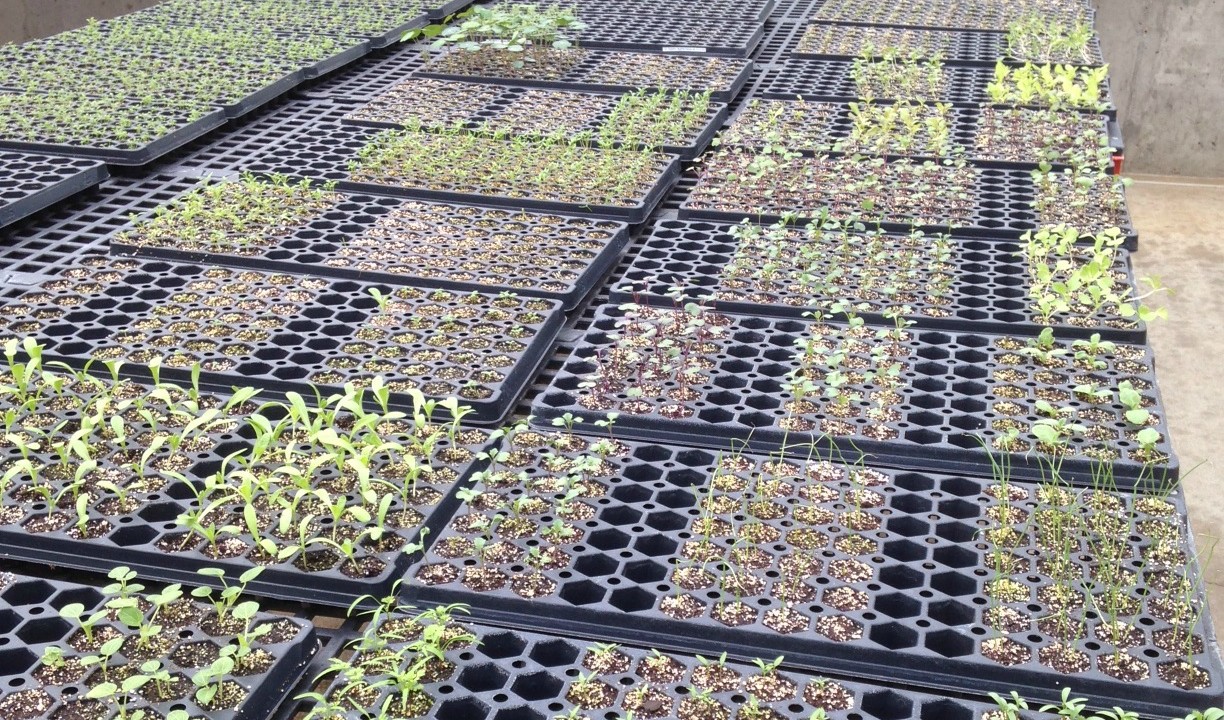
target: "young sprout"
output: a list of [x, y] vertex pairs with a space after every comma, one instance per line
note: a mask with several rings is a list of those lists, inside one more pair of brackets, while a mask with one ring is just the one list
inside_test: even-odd
[[1071, 687], [1064, 687], [1061, 694], [1061, 698], [1060, 702], [1056, 703], [1047, 704], [1040, 707], [1040, 712], [1055, 712], [1064, 720], [1080, 720], [1083, 716], [1084, 711], [1087, 705], [1087, 700], [1080, 698], [1071, 698]]
[[753, 659], [753, 664], [757, 666], [761, 675], [772, 675], [781, 665], [784, 660], [784, 656], [778, 656], [772, 661], [768, 661], [758, 658]]
[[220, 581], [222, 588], [219, 592], [213, 587], [196, 587], [191, 592], [191, 596], [211, 602], [218, 621], [222, 626], [228, 624], [232, 618], [241, 620], [249, 617], [258, 611], [259, 604], [254, 601], [238, 602], [245, 590], [246, 586], [257, 578], [263, 571], [263, 566], [256, 566], [240, 574], [237, 585], [229, 585], [224, 570], [217, 568], [205, 568], [198, 571], [200, 575]]
[[1001, 715], [1001, 720], [1023, 720], [1020, 714], [1021, 711], [1026, 711], [1030, 708], [1027, 703], [1014, 689], [1009, 697], [1005, 697], [997, 693], [992, 692], [988, 693], [988, 697], [995, 702]]

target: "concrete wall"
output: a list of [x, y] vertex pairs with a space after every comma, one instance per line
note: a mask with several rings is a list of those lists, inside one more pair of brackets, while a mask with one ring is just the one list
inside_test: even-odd
[[0, 43], [26, 40], [51, 35], [65, 30], [84, 25], [89, 18], [105, 19], [153, 5], [159, 0], [0, 0]]
[[1112, 88], [1121, 119], [1126, 146], [1127, 170], [1133, 172], [1210, 177], [1224, 177], [1224, 0], [1094, 0], [1098, 10], [1097, 25], [1106, 59], [1110, 62]]

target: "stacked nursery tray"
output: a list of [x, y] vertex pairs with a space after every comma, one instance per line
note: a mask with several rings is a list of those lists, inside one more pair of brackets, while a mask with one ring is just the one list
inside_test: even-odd
[[648, 88], [702, 92], [709, 90], [713, 101], [728, 102], [744, 88], [753, 70], [752, 63], [729, 58], [666, 54], [617, 52], [576, 48], [561, 54], [547, 56], [531, 64], [518, 67], [482, 57], [481, 53], [448, 52], [429, 61], [417, 74], [421, 76], [455, 80], [474, 80], [503, 84], [527, 85], [565, 89], [619, 92]]
[[[902, 692], [858, 681], [845, 681], [783, 665], [774, 658], [728, 658], [726, 651], [711, 658], [680, 652], [603, 642], [601, 633], [585, 639], [476, 624], [443, 609], [413, 615], [406, 610], [381, 618], [361, 634], [352, 633], [346, 647], [354, 652], [327, 669], [322, 687], [309, 701], [292, 704], [283, 716], [355, 719], [366, 717], [361, 690], [389, 669], [370, 648], [387, 645], [396, 662], [391, 671], [401, 675], [425, 671], [426, 681], [407, 690], [382, 685], [372, 699], [381, 706], [411, 712], [425, 709], [441, 720], [504, 718], [584, 717], [592, 713], [631, 713], [645, 717], [688, 716], [703, 712], [722, 718], [737, 706], [778, 718], [834, 717], [846, 713], [873, 720], [935, 718], [974, 720], [990, 717], [992, 705], [922, 693]], [[406, 641], [404, 628], [437, 628], [428, 643], [414, 647]]]
[[720, 138], [721, 144], [752, 148], [757, 151], [772, 143], [785, 143], [788, 151], [805, 154], [869, 154], [928, 158], [966, 158], [984, 167], [1036, 169], [1043, 164], [1062, 167], [1107, 158], [1111, 149], [1119, 153], [1122, 144], [1107, 116], [1064, 110], [990, 107], [978, 108], [956, 107], [946, 104], [808, 102], [804, 100], [753, 100], [744, 104]]
[[917, 230], [907, 235], [853, 228], [831, 221], [800, 226], [715, 223], [691, 220], [660, 220], [652, 227], [634, 261], [610, 295], [612, 301], [666, 304], [677, 294], [719, 310], [748, 315], [799, 318], [818, 311], [829, 312], [834, 303], [852, 306], [861, 318], [886, 326], [897, 320], [920, 327], [1037, 335], [1052, 326], [1060, 336], [1138, 342], [1146, 340], [1145, 322], [1137, 316], [1122, 316], [1136, 310], [1125, 303], [1135, 294], [1133, 274], [1120, 236], [1103, 237], [1100, 247], [1074, 246], [1076, 263], [1107, 265], [1112, 277], [1105, 278], [1120, 305], [1103, 302], [1047, 313], [1037, 301], [1046, 297], [1033, 279], [1065, 259], [1042, 244], [962, 239], [943, 234], [932, 238]]
[[874, 463], [987, 475], [996, 461], [993, 453], [1004, 452], [1018, 477], [1041, 477], [1051, 472], [1090, 485], [1104, 467], [1123, 485], [1164, 485], [1178, 476], [1154, 378], [1153, 358], [1147, 347], [1092, 339], [1072, 342], [1058, 340], [1049, 331], [1036, 338], [971, 332], [907, 330], [904, 323], [877, 329], [852, 318], [851, 323], [771, 319], [715, 313], [693, 302], [677, 307], [630, 303], [601, 309], [568, 361], [533, 406], [532, 413], [542, 421], [571, 416], [597, 420], [609, 412], [618, 412], [617, 429], [628, 438], [659, 438], [704, 447], [745, 447], [802, 454], [834, 448], [845, 453], [865, 453]]
[[145, 165], [231, 119], [238, 118], [290, 91], [299, 84], [358, 59], [372, 48], [398, 40], [404, 31], [428, 23], [431, 10], [415, 0], [395, 0], [354, 8], [327, 0], [278, 1], [244, 3], [168, 2], [138, 13], [42, 39], [0, 49], [5, 61], [0, 76], [0, 147], [27, 150], [33, 149], [101, 159], [113, 164]]
[[[117, 255], [147, 257], [288, 272], [304, 272], [363, 281], [465, 290], [503, 291], [558, 300], [569, 310], [588, 294], [628, 240], [628, 228], [621, 223], [550, 214], [339, 193], [308, 183], [266, 182], [249, 176], [229, 182], [199, 181], [189, 190], [153, 209], [110, 240], [110, 250]], [[241, 232], [234, 232], [229, 220], [237, 214], [249, 218]]]
[[[1193, 547], [1183, 527], [1184, 504], [1166, 489], [1138, 495], [1013, 481], [1001, 473], [994, 481], [878, 469], [869, 466], [642, 443], [523, 427], [509, 434], [500, 460], [483, 472], [466, 505], [413, 571], [409, 597], [436, 603], [464, 602], [505, 623], [557, 629], [613, 640], [683, 646], [708, 656], [733, 647], [739, 654], [784, 655], [788, 663], [839, 673], [963, 690], [1004, 683], [1026, 694], [1050, 696], [1060, 675], [1101, 704], [1142, 691], [1153, 712], [1207, 702], [1220, 691], [1220, 662], [1195, 635], [1211, 636], [1200, 578], [1183, 574], [1181, 560]], [[1070, 578], [1096, 567], [1103, 592], [1090, 599], [1086, 625], [1069, 610], [1088, 593]], [[1129, 537], [1135, 527], [1166, 528], [1156, 545]], [[1192, 662], [1210, 670], [1194, 682], [1182, 675]], [[1106, 537], [1124, 538], [1125, 547], [1108, 544]], [[1143, 572], [1127, 570], [1141, 558]]]
[[222, 388], [250, 384], [281, 390], [339, 389], [350, 383], [368, 387], [377, 376], [384, 379], [397, 407], [409, 403], [408, 393], [415, 390], [436, 398], [456, 396], [475, 410], [474, 420], [497, 423], [509, 410], [551, 348], [563, 317], [556, 301], [513, 295], [381, 286], [304, 275], [91, 256], [57, 276], [12, 297], [7, 305], [6, 337], [34, 338], [47, 344], [47, 354], [80, 364], [105, 360], [120, 361], [140, 375], [182, 380], [198, 374], [204, 384]]
[[460, 125], [470, 130], [498, 135], [506, 134], [545, 137], [563, 136], [604, 146], [657, 148], [690, 161], [705, 150], [725, 118], [726, 105], [710, 102], [710, 93], [668, 93], [660, 90], [619, 95], [584, 93], [544, 89], [505, 87], [414, 78], [399, 84], [343, 118], [345, 122], [376, 127], [443, 129]]
[[0, 152], [0, 228], [11, 224], [99, 183], [108, 177], [108, 172], [103, 164], [96, 161], [22, 152]]
[[285, 139], [276, 147], [251, 159], [245, 168], [255, 173], [276, 174], [335, 182], [338, 189], [426, 200], [479, 202], [488, 205], [641, 222], [653, 211], [677, 179], [680, 163], [675, 156], [640, 150], [593, 147], [561, 138], [492, 138], [462, 130], [439, 132], [369, 128], [355, 125], [314, 123], [300, 135]]
[[[66, 472], [66, 459], [38, 443], [18, 444], [31, 477], [14, 482], [0, 522], [6, 556], [84, 569], [130, 566], [153, 580], [192, 582], [199, 571], [217, 567], [231, 577], [262, 569], [247, 589], [261, 595], [343, 606], [364, 595], [385, 596], [408, 567], [415, 548], [442, 528], [457, 506], [456, 492], [490, 441], [491, 432], [459, 428], [460, 414], [419, 400], [410, 422], [396, 424], [399, 414], [389, 409], [387, 388], [374, 388], [367, 397], [355, 389], [307, 402], [301, 395], [259, 405], [256, 388], [240, 387], [227, 396], [205, 392], [195, 382], [176, 385], [160, 380], [150, 389], [114, 375], [100, 378], [72, 370], [70, 389], [51, 396], [55, 379], [49, 374], [23, 388], [10, 388], [9, 399], [24, 399], [26, 407], [9, 425], [16, 434], [39, 431], [54, 443], [82, 437], [90, 442], [87, 461], [113, 480], [98, 482]], [[89, 414], [116, 403], [135, 406], [122, 423], [74, 422], [75, 414]], [[281, 507], [278, 498], [298, 492], [299, 480], [311, 475], [312, 490]], [[371, 459], [363, 482], [353, 470], [348, 452]], [[48, 493], [77, 499], [68, 509], [38, 501]], [[39, 374], [45, 367], [32, 360], [20, 366]], [[213, 518], [233, 514], [239, 524], [216, 523]], [[195, 413], [199, 420], [180, 428], [182, 416]], [[384, 423], [378, 433], [368, 433], [367, 425]], [[245, 486], [238, 495], [230, 492], [235, 481]], [[363, 399], [375, 407], [363, 410]]]

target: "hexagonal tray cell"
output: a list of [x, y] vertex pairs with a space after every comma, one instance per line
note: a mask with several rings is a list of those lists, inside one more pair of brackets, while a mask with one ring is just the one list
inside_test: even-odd
[[[950, 232], [965, 237], [1016, 238], [1047, 225], [1070, 224], [1088, 234], [1119, 228], [1125, 238], [1124, 248], [1134, 249], [1138, 242], [1119, 180], [1112, 175], [1092, 175], [1096, 182], [1075, 191], [1064, 176], [1056, 175], [1039, 186], [1030, 171], [994, 167], [967, 161], [943, 160], [941, 165], [914, 158], [893, 159], [867, 156], [789, 156], [777, 161], [767, 173], [753, 173], [757, 156], [750, 148], [728, 147], [709, 155], [695, 186], [680, 206], [679, 218], [774, 223], [785, 217], [804, 222], [827, 216], [839, 221], [854, 219], [889, 231], [908, 232], [915, 228], [928, 233]], [[1084, 194], [1076, 199], [1082, 206], [1070, 204], [1076, 191]], [[1077, 213], [1073, 222], [1061, 212]]]
[[814, 448], [866, 455], [874, 462], [911, 468], [990, 475], [995, 454], [1004, 452], [1016, 477], [1043, 478], [1054, 466], [1066, 481], [1089, 486], [1106, 466], [1119, 486], [1167, 486], [1177, 479], [1178, 465], [1171, 448], [1149, 348], [1118, 343], [900, 329], [876, 330], [868, 326], [721, 315], [693, 303], [680, 310], [637, 305], [603, 307], [552, 383], [534, 402], [531, 413], [544, 424], [569, 412], [591, 423], [613, 410], [620, 413], [616, 426], [623, 436], [722, 447], [730, 440], [758, 450], [806, 454]]
[[[443, 426], [443, 411], [425, 425], [415, 419], [379, 423], [377, 410], [362, 418], [380, 431], [335, 440], [352, 446], [351, 453], [378, 452], [368, 467], [373, 485], [359, 494], [357, 476], [339, 469], [348, 455], [330, 455], [323, 428], [342, 435], [354, 432], [356, 394], [295, 405], [257, 404], [243, 391], [228, 399], [162, 382], [155, 391], [131, 382], [64, 371], [43, 375], [41, 364], [26, 364], [26, 372], [39, 379], [23, 391], [9, 386], [6, 398], [23, 398], [9, 424], [10, 438], [40, 436], [43, 447], [12, 440], [9, 451], [20, 460], [4, 482], [4, 503], [0, 510], [0, 541], [9, 557], [90, 570], [128, 565], [147, 577], [166, 581], [199, 582], [196, 571], [217, 566], [236, 576], [260, 564], [266, 571], [248, 587], [255, 594], [345, 606], [361, 595], [385, 595], [410, 563], [415, 542], [429, 542], [458, 506], [456, 494], [490, 440], [490, 432]], [[56, 450], [83, 441], [94, 469], [73, 470], [79, 456]], [[313, 499], [305, 499], [295, 478], [310, 476]], [[75, 417], [102, 417], [89, 425]], [[407, 463], [418, 469], [416, 475], [401, 468]], [[345, 551], [345, 540], [355, 540], [355, 548]], [[381, 533], [371, 536], [376, 516]], [[288, 494], [297, 501], [279, 503]], [[0, 613], [0, 626], [11, 624]]]
[[574, 90], [622, 92], [660, 88], [693, 92], [711, 91], [711, 99], [717, 102], [731, 102], [746, 85], [753, 70], [753, 63], [733, 58], [624, 52], [578, 48], [574, 48], [553, 59], [555, 63], [533, 63], [524, 68], [510, 69], [500, 62], [483, 68], [467, 54], [447, 53], [430, 61], [417, 72], [416, 76]]
[[437, 80], [429, 78], [409, 78], [344, 117], [345, 122], [376, 127], [418, 126], [428, 129], [448, 129], [460, 124], [473, 131], [522, 135], [579, 137], [618, 147], [652, 147], [690, 161], [706, 149], [726, 117], [726, 106], [692, 94], [668, 93], [660, 90], [628, 94], [594, 93]]
[[[186, 597], [192, 588], [179, 589], [177, 596], [160, 588], [147, 590], [131, 576], [106, 591], [89, 586], [0, 572], [0, 618], [17, 622], [0, 622], [0, 717], [30, 720], [102, 716], [121, 703], [128, 713], [160, 717], [174, 709], [184, 710], [192, 717], [206, 716], [220, 720], [264, 720], [277, 709], [302, 676], [320, 645], [310, 621], [255, 610], [246, 622], [232, 617], [220, 622], [214, 605]], [[127, 691], [115, 688], [113, 695], [85, 696], [109, 679], [114, 684], [138, 672], [151, 676], [146, 684]], [[248, 651], [236, 658], [236, 667], [226, 670], [222, 664], [212, 665], [225, 647], [238, 645], [240, 636]], [[195, 680], [218, 689], [211, 700], [197, 695]], [[135, 617], [119, 620], [116, 609], [134, 603]], [[100, 670], [85, 662], [86, 657], [103, 658]], [[152, 661], [158, 664], [152, 671], [145, 666]], [[205, 676], [210, 669], [219, 671], [213, 677]], [[109, 645], [122, 642], [118, 650]]]
[[[592, 289], [629, 240], [625, 224], [557, 215], [326, 192], [316, 187], [278, 185], [251, 178], [219, 187], [204, 180], [171, 201], [143, 214], [132, 226], [110, 237], [112, 254], [291, 272], [308, 272], [369, 282], [469, 290], [505, 291], [558, 300], [571, 309]], [[261, 200], [276, 201], [279, 208], [299, 204], [308, 210], [291, 221], [279, 214], [271, 228], [248, 223], [244, 233], [213, 232], [208, 223], [209, 210], [226, 222], [227, 213]], [[185, 218], [175, 209], [203, 202]]]
[[103, 181], [109, 174], [104, 163], [91, 160], [30, 153], [0, 151], [0, 227], [7, 226]]
[[[397, 632], [408, 622], [431, 623], [397, 615], [385, 621], [395, 635], [379, 639], [377, 625], [346, 645], [352, 648], [386, 641], [401, 663], [393, 672], [425, 664], [430, 672], [419, 690], [404, 698], [390, 685], [379, 686], [376, 703], [406, 701], [422, 713], [440, 720], [544, 720], [557, 717], [598, 717], [632, 711], [635, 717], [731, 717], [749, 707], [767, 717], [790, 720], [808, 720], [820, 709], [832, 720], [981, 720], [990, 717], [991, 704], [942, 698], [933, 694], [881, 688], [864, 681], [833, 679], [786, 663], [771, 666], [773, 653], [751, 664], [741, 648], [727, 645], [728, 657], [703, 658], [668, 650], [649, 650], [640, 642], [610, 646], [596, 644], [609, 636], [598, 632], [586, 639], [492, 627], [461, 619], [448, 621], [444, 659], [431, 663], [408, 648]], [[348, 680], [331, 672], [320, 704], [305, 698], [285, 706], [277, 718], [302, 717], [313, 711], [338, 720], [356, 720], [367, 717], [359, 703], [344, 692], [349, 681], [382, 676], [373, 663], [365, 664], [360, 650], [337, 664], [351, 675]], [[515, 648], [512, 655], [488, 655], [489, 646]]]
[[[1107, 706], [1140, 696], [1180, 708], [1201, 707], [1224, 692], [1224, 682], [1181, 496], [1078, 490], [1065, 487], [975, 479], [618, 440], [554, 430], [519, 429], [508, 434], [500, 456], [423, 559], [410, 572], [403, 592], [410, 602], [471, 604], [475, 616], [509, 625], [718, 653], [723, 647], [843, 673], [981, 692], [997, 685], [1048, 698], [1063, 683]], [[1111, 675], [1116, 659], [1140, 669], [1137, 681]], [[1181, 676], [1171, 673], [1183, 657], [1191, 657], [1196, 669]], [[1058, 660], [1064, 654], [1088, 663], [1072, 670]], [[1192, 676], [1203, 684], [1177, 685]]]
[[[336, 182], [336, 189], [426, 200], [472, 202], [506, 208], [536, 210], [641, 223], [661, 201], [678, 177], [679, 161], [675, 156], [631, 150], [606, 150], [544, 140], [532, 141], [530, 149], [518, 146], [515, 141], [490, 139], [455, 130], [444, 133], [414, 132], [315, 122], [253, 157], [243, 168], [258, 173]], [[530, 151], [539, 173], [529, 177], [520, 164]], [[444, 167], [417, 156], [424, 152], [430, 157], [450, 156]]]
[[[1146, 322], [1100, 311], [1056, 316], [1047, 326], [1037, 318], [1028, 295], [1029, 275], [1021, 243], [916, 234], [911, 236], [825, 227], [764, 226], [664, 219], [655, 222], [630, 267], [609, 293], [611, 303], [641, 301], [664, 306], [675, 288], [682, 289], [686, 297], [720, 311], [750, 315], [795, 318], [842, 300], [860, 306], [859, 311], [868, 324], [893, 325], [882, 313], [907, 308], [905, 318], [916, 327], [1036, 335], [1051, 325], [1060, 337], [1088, 338], [1097, 333], [1104, 339], [1140, 343], [1146, 342]], [[1134, 282], [1128, 251], [1117, 250], [1112, 269], [1121, 297], [1134, 296]], [[762, 279], [760, 268], [773, 267], [773, 274]]]
[[495, 423], [506, 415], [548, 354], [563, 319], [559, 304], [547, 299], [372, 285], [314, 277], [128, 259], [89, 257], [76, 267], [8, 302], [8, 331], [34, 337], [48, 345], [47, 354], [80, 364], [96, 358], [123, 360], [128, 371], [148, 377], [147, 365], [156, 358], [163, 358], [162, 378], [187, 383], [193, 363], [201, 366], [201, 384], [220, 388], [253, 385], [272, 391], [337, 392], [348, 382], [366, 387], [376, 375], [385, 377], [394, 407], [412, 407], [407, 391], [414, 388], [433, 398], [455, 396], [474, 409], [472, 422]]

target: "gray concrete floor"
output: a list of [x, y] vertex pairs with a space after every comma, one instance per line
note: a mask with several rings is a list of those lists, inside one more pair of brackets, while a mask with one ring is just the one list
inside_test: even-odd
[[1162, 176], [1135, 176], [1135, 183], [1128, 191], [1128, 202], [1139, 237], [1139, 251], [1133, 256], [1136, 276], [1157, 276], [1173, 293], [1164, 299], [1170, 319], [1155, 322], [1148, 335], [1157, 357], [1157, 375], [1166, 408], [1174, 449], [1180, 459], [1192, 525], [1201, 556], [1207, 565], [1207, 579], [1211, 608], [1217, 627], [1224, 628], [1224, 544], [1214, 545], [1224, 531], [1224, 450], [1214, 432], [1221, 428], [1221, 372], [1224, 368], [1224, 293], [1219, 285], [1224, 278], [1224, 238], [1218, 229], [1224, 218], [1224, 181]]

